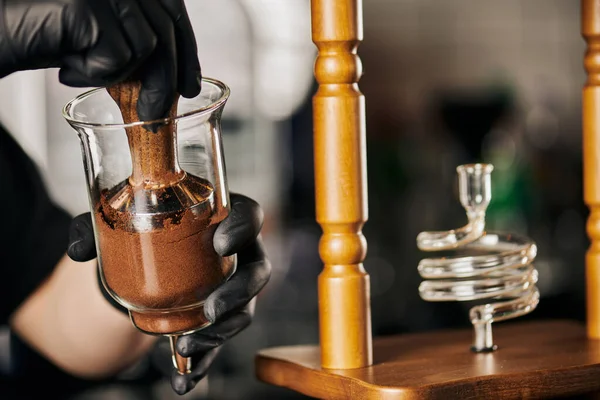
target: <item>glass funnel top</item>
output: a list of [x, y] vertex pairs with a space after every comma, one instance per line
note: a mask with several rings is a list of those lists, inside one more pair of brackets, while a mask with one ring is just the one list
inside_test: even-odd
[[160, 123], [167, 124], [194, 117], [207, 116], [223, 107], [230, 95], [230, 90], [228, 86], [217, 80], [209, 78], [202, 78], [202, 91], [197, 97], [190, 99], [180, 98], [176, 116], [152, 121], [138, 121], [127, 124], [124, 123], [117, 105], [104, 88], [94, 89], [82, 94], [66, 104], [63, 110], [63, 116], [73, 127], [101, 129], [121, 129]]
[[222, 257], [214, 250], [213, 237], [220, 222], [228, 215], [230, 204], [221, 134], [221, 115], [229, 93], [227, 86], [217, 81], [204, 78], [200, 95], [191, 99], [179, 98], [170, 111], [171, 117], [158, 121], [138, 121], [133, 102], [139, 89], [139, 82], [124, 82], [108, 90], [98, 89], [86, 93], [71, 101], [64, 109], [66, 119], [78, 132], [82, 149], [102, 282], [110, 295], [120, 304], [128, 309], [135, 326], [147, 333], [173, 335], [195, 331], [209, 324], [203, 311], [203, 304], [207, 297], [234, 273], [236, 262], [235, 256]]

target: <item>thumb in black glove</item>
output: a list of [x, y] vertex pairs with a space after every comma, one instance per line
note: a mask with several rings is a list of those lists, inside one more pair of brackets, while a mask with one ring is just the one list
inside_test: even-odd
[[[205, 315], [212, 325], [196, 333], [179, 337], [176, 349], [181, 356], [192, 358], [192, 370], [190, 374], [182, 375], [172, 366], [170, 358], [165, 356], [163, 366], [168, 364], [171, 372], [171, 385], [177, 393], [184, 394], [193, 388], [206, 374], [222, 344], [243, 330], [251, 323], [254, 313], [255, 297], [268, 282], [271, 272], [271, 266], [268, 260], [259, 234], [263, 221], [263, 214], [259, 205], [248, 197], [231, 193], [231, 212], [219, 225], [213, 238], [215, 250], [223, 257], [237, 253], [238, 263], [236, 271], [230, 279], [209, 296], [204, 305]], [[77, 261], [86, 261], [96, 257], [96, 252], [90, 214], [86, 213], [75, 218], [71, 226], [68, 256]]]
[[171, 107], [175, 91], [188, 98], [196, 96], [200, 91], [200, 67], [197, 55], [197, 45], [183, 0], [0, 0], [0, 78], [17, 71], [54, 67], [60, 67], [59, 80], [68, 86], [79, 87], [107, 87], [133, 75], [142, 82], [142, 87], [137, 107], [139, 119], [147, 121], [165, 117]]

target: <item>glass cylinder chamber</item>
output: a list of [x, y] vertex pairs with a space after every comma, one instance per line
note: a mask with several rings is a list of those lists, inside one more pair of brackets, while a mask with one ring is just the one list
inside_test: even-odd
[[179, 98], [176, 112], [168, 118], [157, 121], [124, 123], [122, 111], [106, 89], [95, 89], [73, 99], [64, 108], [64, 117], [78, 133], [81, 143], [102, 284], [111, 296], [129, 311], [132, 321], [137, 328], [149, 334], [178, 335], [193, 332], [210, 324], [203, 313], [203, 304], [207, 297], [234, 273], [236, 262], [235, 256], [220, 257], [213, 248], [213, 236], [217, 226], [228, 214], [230, 207], [220, 123], [222, 111], [229, 95], [229, 88], [219, 81], [203, 78], [201, 94], [191, 99]]

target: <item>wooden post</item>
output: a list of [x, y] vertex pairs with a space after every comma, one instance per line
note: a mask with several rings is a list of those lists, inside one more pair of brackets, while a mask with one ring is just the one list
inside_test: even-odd
[[591, 244], [586, 256], [587, 327], [588, 338], [600, 339], [600, 0], [582, 0], [582, 34], [586, 41], [587, 45], [584, 61], [585, 69], [588, 76], [583, 91], [583, 131], [584, 199], [590, 210], [590, 214], [587, 224], [587, 231]]
[[312, 38], [319, 51], [315, 66], [315, 76], [320, 86], [313, 99], [316, 206], [317, 220], [323, 230], [319, 251], [325, 267], [319, 277], [319, 309], [321, 360], [322, 367], [332, 369], [349, 369], [372, 365], [372, 349], [369, 280], [362, 263], [366, 255], [367, 244], [361, 230], [368, 217], [367, 192], [364, 97], [357, 86], [362, 73], [362, 65], [356, 51], [362, 38], [362, 0], [311, 0], [312, 22]]

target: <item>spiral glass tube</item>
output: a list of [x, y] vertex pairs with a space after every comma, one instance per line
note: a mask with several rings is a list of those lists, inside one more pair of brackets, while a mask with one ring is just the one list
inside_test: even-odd
[[522, 316], [534, 310], [539, 302], [539, 292], [536, 286], [538, 273], [532, 264], [538, 249], [530, 238], [514, 234], [485, 232], [485, 213], [491, 199], [491, 173], [494, 167], [489, 164], [471, 164], [458, 167], [460, 201], [467, 213], [468, 224], [455, 230], [436, 232], [421, 232], [417, 237], [417, 246], [424, 251], [461, 250], [470, 255], [422, 259], [418, 267], [419, 274], [426, 280], [419, 286], [420, 297], [427, 301], [469, 301], [489, 299], [489, 303], [475, 306], [470, 310], [470, 319], [474, 327], [474, 342], [471, 350], [478, 352], [492, 351], [498, 348], [493, 344], [492, 323]]

